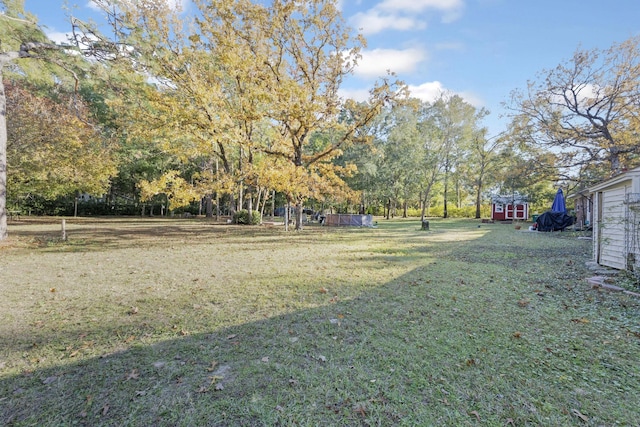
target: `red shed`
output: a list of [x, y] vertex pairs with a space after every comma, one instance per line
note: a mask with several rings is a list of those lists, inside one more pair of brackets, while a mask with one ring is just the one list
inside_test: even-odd
[[529, 216], [529, 205], [526, 196], [523, 196], [516, 193], [511, 195], [496, 195], [492, 197], [492, 210], [491, 219], [500, 221], [507, 220], [527, 220]]

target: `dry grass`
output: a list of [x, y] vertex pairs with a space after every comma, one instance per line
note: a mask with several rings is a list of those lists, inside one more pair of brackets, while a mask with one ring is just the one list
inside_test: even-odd
[[11, 239], [0, 246], [0, 313], [0, 423], [18, 425], [501, 425], [634, 425], [640, 417], [639, 301], [624, 295], [597, 292], [586, 286], [584, 262], [589, 256], [591, 244], [568, 233], [541, 234], [516, 232], [511, 226], [496, 224], [478, 226], [475, 221], [432, 221], [432, 232], [419, 232], [419, 221], [381, 221], [376, 229], [334, 229], [312, 226], [299, 233], [286, 233], [280, 228], [226, 226], [195, 220], [68, 219], [69, 242], [60, 241], [58, 219], [11, 222]]

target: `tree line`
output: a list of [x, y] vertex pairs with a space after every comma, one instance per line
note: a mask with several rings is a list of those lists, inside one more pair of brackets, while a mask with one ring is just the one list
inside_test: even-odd
[[498, 135], [489, 135], [483, 121], [490, 112], [473, 106], [456, 94], [444, 93], [431, 102], [415, 99], [393, 73], [379, 79], [364, 102], [341, 98], [338, 90], [357, 64], [366, 41], [347, 27], [334, 0], [256, 2], [249, 0], [196, 0], [196, 13], [186, 16], [166, 2], [154, 0], [127, 1], [95, 0], [110, 28], [106, 33], [71, 16], [69, 43], [53, 46], [20, 1], [3, 0], [0, 27], [6, 127], [4, 146], [0, 135], [0, 229], [6, 237], [6, 207], [90, 194], [128, 201], [141, 210], [159, 200], [171, 211], [198, 202], [208, 216], [223, 205], [230, 210], [262, 211], [275, 200], [296, 207], [296, 229], [302, 228], [303, 206], [310, 201], [384, 215], [407, 215], [409, 211], [447, 216], [466, 207], [478, 219], [489, 192], [521, 192], [541, 204], [554, 196], [553, 185], [584, 186], [637, 163], [638, 39], [632, 39], [603, 51], [578, 51], [571, 59], [529, 83], [525, 91], [515, 90], [506, 104], [512, 113], [510, 126]]

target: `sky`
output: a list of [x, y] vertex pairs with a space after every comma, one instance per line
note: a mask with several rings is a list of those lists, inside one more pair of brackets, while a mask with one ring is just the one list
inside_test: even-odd
[[[640, 0], [478, 0], [340, 0], [339, 4], [347, 24], [364, 35], [368, 44], [353, 76], [346, 81], [342, 89], [343, 96], [363, 100], [376, 80], [390, 70], [409, 86], [412, 96], [430, 101], [443, 92], [458, 94], [471, 104], [490, 112], [484, 123], [489, 129], [489, 135], [496, 135], [505, 130], [507, 122], [503, 105], [513, 90], [526, 88], [527, 81], [537, 79], [543, 70], [553, 68], [571, 58], [577, 49], [606, 49], [631, 37], [640, 35]], [[35, 15], [52, 40], [62, 41], [68, 28], [63, 5], [71, 3], [64, 0], [25, 0], [25, 10]], [[74, 15], [84, 19], [95, 15], [95, 7], [90, 0], [75, 0]], [[188, 0], [164, 0], [179, 5], [187, 12], [193, 7]]]

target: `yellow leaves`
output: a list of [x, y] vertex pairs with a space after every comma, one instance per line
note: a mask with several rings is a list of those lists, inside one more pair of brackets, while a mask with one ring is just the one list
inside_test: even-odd
[[150, 200], [154, 196], [160, 194], [165, 194], [169, 200], [171, 209], [187, 205], [198, 197], [198, 195], [193, 186], [179, 176], [179, 171], [171, 170], [162, 175], [161, 177], [151, 182], [144, 180], [139, 183], [139, 187], [141, 194], [141, 200], [146, 201]]
[[575, 318], [570, 320], [574, 323], [581, 324], [586, 324], [591, 322], [588, 319], [584, 318]]
[[55, 197], [80, 192], [99, 194], [105, 191], [109, 183], [109, 177], [115, 173], [115, 165], [108, 140], [102, 138], [96, 127], [92, 126], [88, 109], [76, 95], [57, 94], [62, 99], [57, 101], [37, 94], [24, 84], [16, 82], [8, 82], [7, 87], [8, 133], [8, 142], [7, 151], [9, 178], [11, 182], [10, 190], [14, 193], [36, 193], [47, 197]]

